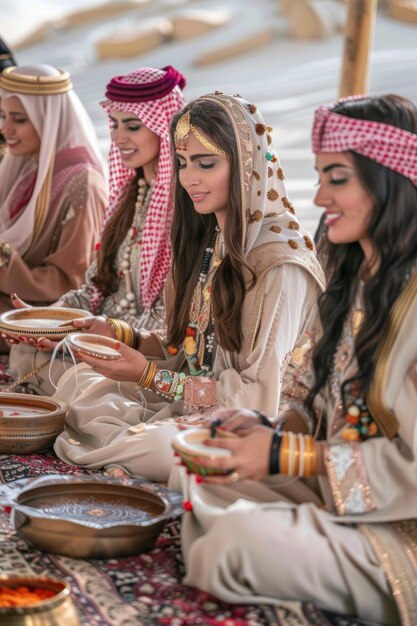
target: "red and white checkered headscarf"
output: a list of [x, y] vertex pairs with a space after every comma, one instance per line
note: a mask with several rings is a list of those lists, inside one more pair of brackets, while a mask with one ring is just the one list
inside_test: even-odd
[[[172, 67], [157, 69], [144, 67], [136, 70], [125, 76], [112, 79], [107, 88], [107, 95], [112, 98], [100, 103], [108, 114], [112, 111], [133, 113], [142, 121], [144, 125], [160, 137], [160, 151], [157, 176], [154, 181], [144, 226], [142, 238], [140, 286], [141, 290], [141, 302], [144, 309], [150, 309], [160, 294], [170, 268], [171, 258], [170, 232], [173, 218], [173, 200], [171, 192], [172, 164], [170, 141], [170, 125], [173, 116], [183, 108], [184, 102], [181, 88], [186, 85], [184, 77]], [[117, 208], [120, 195], [136, 173], [132, 168], [126, 168], [122, 163], [120, 152], [112, 141], [109, 158], [110, 200], [105, 219], [105, 225]], [[123, 101], [123, 85], [127, 85], [125, 91], [135, 93], [134, 85], [138, 85], [138, 94], [137, 101]], [[111, 86], [116, 84], [120, 93], [120, 97], [111, 92]], [[135, 96], [129, 95], [129, 100], [133, 100]], [[165, 89], [159, 90], [162, 83]]]
[[322, 106], [316, 109], [312, 134], [312, 145], [314, 154], [344, 152], [350, 150], [376, 161], [385, 167], [393, 170], [410, 179], [417, 187], [417, 134], [402, 129], [390, 124], [353, 118], [333, 112], [330, 107]]

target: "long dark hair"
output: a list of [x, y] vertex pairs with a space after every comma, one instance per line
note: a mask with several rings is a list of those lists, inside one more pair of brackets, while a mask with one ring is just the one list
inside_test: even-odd
[[97, 257], [97, 266], [96, 273], [92, 280], [93, 283], [105, 297], [113, 293], [117, 292], [120, 280], [116, 263], [117, 253], [133, 221], [138, 190], [138, 181], [143, 175], [143, 168], [138, 168], [134, 177], [124, 190], [120, 199], [118, 208], [107, 224], [103, 233], [101, 242]]
[[[247, 263], [242, 247], [242, 221], [243, 217], [237, 145], [232, 125], [226, 112], [216, 103], [205, 100], [198, 100], [189, 104], [181, 113], [174, 116], [171, 128], [172, 145], [174, 145], [174, 134], [177, 122], [186, 111], [190, 109], [190, 122], [210, 137], [214, 144], [227, 152], [231, 159], [231, 174], [229, 190], [229, 203], [226, 216], [224, 231], [226, 254], [213, 279], [212, 292], [212, 307], [215, 324], [216, 338], [220, 346], [226, 350], [240, 352], [243, 336], [241, 320], [243, 303], [247, 288], [243, 273], [244, 267], [251, 273], [253, 286], [256, 280], [254, 273]], [[179, 182], [178, 167], [175, 171], [175, 208], [172, 232], [173, 258], [173, 280], [175, 292], [174, 305], [168, 320], [168, 341], [176, 346], [184, 340], [191, 300], [198, 279], [205, 250], [213, 236], [217, 222], [214, 214], [201, 215], [196, 212], [188, 194]]]
[[[364, 156], [351, 152], [355, 169], [363, 186], [374, 200], [374, 208], [369, 227], [368, 236], [379, 261], [378, 271], [366, 281], [364, 289], [364, 321], [355, 339], [355, 354], [359, 368], [354, 376], [342, 384], [342, 401], [346, 410], [346, 395], [354, 384], [356, 393], [366, 394], [373, 375], [377, 348], [386, 327], [392, 307], [402, 290], [406, 279], [417, 259], [417, 188], [409, 179]], [[364, 259], [363, 251], [358, 242], [346, 244], [333, 244], [324, 237], [322, 253], [327, 260], [326, 269], [329, 284], [319, 300], [319, 311], [323, 334], [313, 349], [313, 361], [315, 381], [306, 403], [311, 410], [315, 397], [325, 385], [331, 369], [333, 357], [340, 337], [345, 319], [352, 307], [359, 283], [359, 272]], [[417, 134], [417, 109], [412, 102], [399, 96], [387, 95], [340, 102], [332, 110], [337, 113], [354, 118], [387, 123]]]

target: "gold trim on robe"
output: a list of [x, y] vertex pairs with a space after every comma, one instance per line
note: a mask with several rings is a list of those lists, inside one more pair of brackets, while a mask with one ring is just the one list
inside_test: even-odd
[[326, 445], [324, 456], [324, 461], [330, 484], [337, 513], [340, 515], [359, 514], [363, 514], [374, 510], [376, 507], [373, 501], [366, 469], [361, 449], [361, 444], [341, 444], [339, 445]]
[[401, 626], [415, 626], [417, 622], [417, 520], [406, 520], [387, 524], [369, 524], [359, 525], [360, 529], [367, 538], [375, 551], [388, 580], [401, 617]]
[[399, 426], [398, 421], [396, 417], [388, 406], [384, 403], [384, 391], [386, 387], [386, 380], [389, 370], [389, 362], [396, 342], [403, 326], [405, 320], [413, 302], [417, 296], [417, 271], [415, 271], [408, 282], [401, 294], [396, 301], [392, 309], [387, 330], [378, 350], [376, 358], [374, 375], [366, 397], [368, 408], [375, 421], [384, 435], [392, 440], [397, 434]]

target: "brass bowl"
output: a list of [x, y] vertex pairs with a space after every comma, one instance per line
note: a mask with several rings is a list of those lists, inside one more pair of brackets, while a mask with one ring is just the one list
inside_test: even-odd
[[151, 549], [168, 518], [179, 516], [183, 511], [183, 503], [181, 495], [157, 484], [135, 479], [116, 479], [100, 475], [53, 475], [20, 480], [0, 487], [0, 504], [12, 507], [11, 524], [24, 539], [40, 550], [77, 558], [113, 558], [133, 555]]
[[74, 605], [70, 595], [70, 589], [69, 585], [62, 581], [56, 579], [40, 577], [14, 577], [0, 576], [0, 588], [5, 587], [17, 587], [21, 586], [43, 588], [56, 592], [56, 594], [52, 597], [24, 607], [4, 607], [0, 608], [0, 626], [80, 626], [80, 622]]
[[74, 309], [63, 307], [54, 307], [33, 307], [22, 309], [15, 309], [4, 312], [0, 316], [0, 332], [3, 332], [12, 337], [17, 338], [21, 335], [33, 337], [46, 337], [52, 340], [57, 341], [62, 340], [67, 334], [78, 330], [70, 323], [74, 319], [90, 316], [91, 312], [80, 309]]
[[52, 446], [56, 438], [62, 431], [64, 427], [67, 405], [63, 402], [54, 401], [47, 397], [10, 393], [0, 393], [0, 454], [30, 454], [44, 450]]

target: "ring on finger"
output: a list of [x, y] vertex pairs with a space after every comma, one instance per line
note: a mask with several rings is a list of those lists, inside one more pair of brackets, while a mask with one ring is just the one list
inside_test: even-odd
[[237, 471], [233, 471], [229, 476], [230, 479], [232, 483], [237, 482], [240, 480], [240, 476], [238, 472]]

